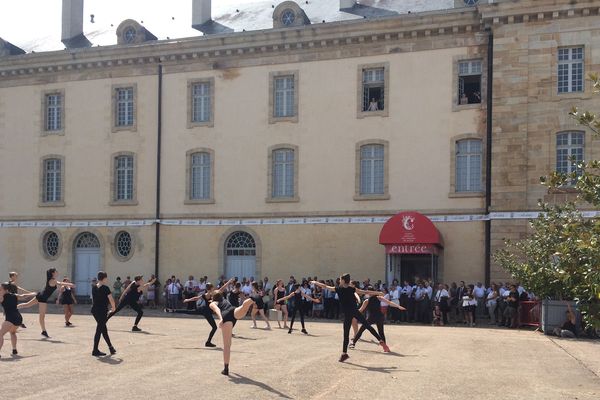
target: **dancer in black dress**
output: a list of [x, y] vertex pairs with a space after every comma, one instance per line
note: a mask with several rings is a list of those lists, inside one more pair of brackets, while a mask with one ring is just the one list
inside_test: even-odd
[[139, 299], [143, 292], [143, 289], [154, 283], [155, 279], [150, 281], [151, 282], [144, 283], [143, 276], [135, 276], [133, 281], [132, 281], [121, 295], [118, 306], [115, 310], [108, 315], [108, 319], [109, 319], [127, 306], [131, 307], [137, 314], [132, 331], [135, 332], [140, 332], [141, 330], [138, 325], [143, 315], [143, 310], [139, 303]]
[[[288, 320], [288, 311], [287, 306], [284, 302], [283, 304], [279, 303], [279, 300], [286, 296], [286, 292], [285, 287], [282, 279], [277, 280], [275, 288], [273, 289], [274, 297], [274, 308], [278, 311], [282, 311], [282, 318], [284, 322], [283, 329], [289, 329], [287, 324]], [[282, 328], [278, 317], [277, 323], [280, 329]]]
[[271, 329], [270, 322], [264, 311], [264, 303], [263, 299], [264, 293], [263, 291], [259, 289], [257, 282], [252, 282], [252, 292], [249, 297], [254, 301], [255, 305], [252, 309], [251, 314], [253, 325], [251, 328], [257, 328], [256, 321], [256, 315], [260, 314], [263, 319], [266, 323], [266, 329], [269, 330]]
[[222, 295], [234, 281], [233, 278], [217, 289], [215, 289], [213, 283], [206, 283], [206, 292], [200, 295], [184, 300], [184, 303], [196, 302], [196, 310], [178, 309], [165, 309], [165, 311], [170, 312], [198, 315], [204, 316], [206, 320], [211, 327], [207, 340], [205, 343], [205, 347], [215, 347], [217, 346], [211, 342], [217, 330], [217, 325], [213, 316], [213, 312], [209, 306], [209, 304], [214, 294], [218, 293]]
[[[14, 272], [9, 272], [9, 283], [11, 283], [13, 288], [13, 291], [16, 287], [16, 292], [15, 290], [14, 294], [25, 294], [29, 295], [33, 292], [26, 290], [19, 286], [18, 285], [17, 280], [18, 282], [18, 273], [13, 271]], [[20, 327], [25, 329], [27, 328], [23, 321]]]
[[[57, 303], [63, 305], [65, 320], [65, 325], [68, 327], [72, 326], [70, 319], [73, 314], [73, 304], [77, 304], [77, 301], [75, 297], [74, 292], [72, 288], [67, 286], [62, 286], [60, 289], [58, 298], [57, 299]], [[70, 283], [69, 279], [65, 277], [63, 280], [64, 283]]]
[[[405, 308], [394, 303], [382, 296], [369, 296], [363, 303], [359, 311], [359, 312], [363, 314], [367, 311], [367, 322], [370, 324], [376, 324], [379, 335], [383, 341], [387, 343], [385, 338], [384, 329], [384, 325], [385, 317], [382, 311], [381, 306], [382, 301], [391, 307], [394, 307], [402, 311], [406, 310]], [[350, 344], [350, 348], [354, 348], [356, 344], [359, 340], [366, 328], [366, 326], [362, 325]], [[366, 288], [369, 291], [375, 291], [371, 285]]]
[[345, 274], [340, 277], [340, 284], [336, 287], [328, 286], [317, 281], [312, 281], [311, 283], [322, 288], [334, 291], [338, 294], [341, 307], [344, 313], [343, 334], [343, 351], [339, 361], [344, 363], [349, 357], [347, 352], [349, 341], [349, 334], [352, 323], [352, 319], [354, 318], [373, 334], [383, 348], [385, 352], [389, 352], [389, 348], [379, 335], [371, 326], [364, 317], [358, 310], [355, 295], [356, 292], [360, 295], [383, 296], [383, 293], [378, 291], [367, 291], [356, 288], [350, 285], [350, 274]]
[[107, 353], [100, 352], [98, 347], [101, 335], [104, 339], [112, 356], [116, 353], [108, 335], [107, 325], [109, 308], [113, 311], [115, 310], [115, 304], [114, 299], [108, 286], [108, 281], [106, 272], [100, 270], [97, 277], [97, 284], [92, 287], [92, 299], [93, 303], [91, 311], [97, 323], [94, 340], [92, 355], [96, 357], [105, 356]]
[[212, 296], [212, 300], [209, 305], [210, 309], [217, 315], [218, 321], [218, 325], [221, 329], [223, 338], [223, 350], [224, 368], [221, 373], [224, 375], [229, 375], [230, 352], [231, 350], [232, 334], [233, 328], [238, 320], [244, 317], [250, 308], [255, 304], [252, 299], [246, 299], [241, 306], [234, 307], [226, 300], [221, 292], [215, 292]]
[[46, 283], [44, 289], [40, 292], [32, 299], [26, 303], [22, 303], [18, 305], [19, 309], [31, 307], [39, 303], [39, 320], [42, 331], [41, 334], [47, 338], [49, 338], [45, 325], [45, 317], [47, 309], [47, 304], [48, 300], [57, 288], [58, 287], [67, 286], [73, 288], [76, 286], [72, 283], [58, 282], [56, 281], [57, 271], [55, 268], [51, 268], [46, 271]]
[[0, 302], [4, 310], [5, 319], [0, 328], [0, 351], [4, 343], [4, 337], [6, 333], [10, 333], [12, 348], [12, 354], [17, 356], [17, 329], [22, 325], [22, 317], [17, 308], [18, 299], [32, 296], [36, 293], [22, 294], [16, 294], [17, 287], [11, 283], [5, 282], [0, 285]]
[[294, 284], [293, 288], [289, 295], [279, 299], [278, 302], [283, 305], [286, 300], [292, 299], [291, 306], [292, 307], [290, 312], [292, 316], [290, 323], [288, 334], [292, 332], [295, 319], [296, 313], [299, 313], [302, 328], [301, 332], [305, 334], [309, 334], [305, 329], [304, 316], [302, 308], [302, 304], [303, 298], [309, 301], [315, 302], [319, 302], [319, 301], [304, 293], [301, 288], [300, 284]]

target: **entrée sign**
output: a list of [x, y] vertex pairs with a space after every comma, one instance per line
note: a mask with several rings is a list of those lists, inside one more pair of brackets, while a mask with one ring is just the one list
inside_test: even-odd
[[403, 244], [399, 245], [386, 245], [386, 253], [389, 254], [437, 254], [437, 247], [433, 245], [419, 244]]

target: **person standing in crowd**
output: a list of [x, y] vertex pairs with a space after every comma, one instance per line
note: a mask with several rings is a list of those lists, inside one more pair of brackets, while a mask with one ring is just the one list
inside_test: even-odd
[[[287, 324], [288, 320], [288, 311], [286, 303], [281, 303], [278, 301], [286, 296], [286, 290], [284, 286], [283, 282], [280, 278], [276, 283], [276, 287], [273, 290], [274, 306], [275, 310], [282, 313], [282, 319], [284, 323], [283, 329], [289, 329]], [[278, 326], [281, 330], [281, 327], [279, 316], [277, 319]]]
[[506, 297], [507, 305], [505, 310], [506, 320], [507, 327], [514, 329], [518, 328], [518, 320], [519, 294], [516, 285], [512, 284], [514, 285], [510, 285], [510, 289], [507, 299]]
[[169, 306], [168, 308], [177, 309], [179, 305], [179, 298], [181, 289], [181, 286], [176, 279], [174, 275], [170, 279], [171, 282], [167, 287]]
[[56, 268], [51, 268], [46, 271], [46, 283], [44, 288], [41, 292], [37, 293], [35, 297], [26, 303], [22, 303], [18, 305], [19, 309], [31, 307], [39, 303], [39, 318], [40, 326], [42, 330], [41, 335], [47, 338], [49, 338], [45, 325], [45, 317], [47, 309], [47, 302], [57, 288], [57, 287], [68, 286], [74, 288], [75, 284], [64, 282], [57, 282], [56, 278], [57, 274]]
[[577, 337], [577, 325], [576, 316], [572, 309], [570, 304], [567, 302], [566, 320], [561, 327], [556, 327], [553, 331], [553, 335], [564, 338], [573, 338]]
[[120, 298], [118, 307], [108, 315], [108, 319], [112, 318], [117, 313], [127, 306], [131, 307], [137, 314], [134, 324], [131, 330], [134, 332], [140, 332], [141, 330], [138, 325], [143, 315], [143, 311], [138, 301], [143, 292], [143, 290], [154, 282], [152, 281], [144, 283], [142, 276], [135, 276], [133, 282], [125, 289]]
[[109, 308], [108, 306], [110, 305], [111, 312], [115, 310], [115, 303], [110, 290], [107, 284], [107, 274], [103, 271], [99, 271], [97, 277], [98, 275], [97, 283], [92, 292], [92, 307], [91, 311], [97, 323], [96, 331], [94, 337], [93, 348], [92, 355], [96, 357], [103, 356], [107, 354], [99, 351], [99, 347], [100, 337], [102, 336], [109, 348], [111, 355], [116, 354], [116, 351], [112, 345], [108, 334], [107, 325]]
[[345, 274], [340, 277], [339, 286], [335, 287], [329, 287], [318, 282], [314, 282], [315, 285], [335, 291], [339, 295], [341, 307], [344, 313], [343, 334], [343, 351], [338, 362], [344, 362], [349, 358], [347, 351], [349, 343], [349, 332], [354, 318], [368, 329], [371, 334], [379, 341], [385, 352], [389, 352], [390, 349], [379, 335], [367, 321], [363, 315], [359, 313], [356, 303], [355, 294], [361, 295], [382, 296], [384, 293], [373, 291], [367, 291], [356, 288], [350, 285], [350, 274]]
[[425, 320], [424, 314], [429, 312], [426, 307], [425, 298], [427, 297], [427, 293], [425, 290], [421, 281], [418, 281], [416, 286], [418, 287], [414, 290], [415, 298], [415, 321], [418, 322], [424, 323], [426, 319]]
[[489, 325], [496, 325], [496, 315], [497, 299], [499, 295], [497, 286], [495, 283], [491, 285], [490, 290], [486, 298], [486, 305], [490, 319]]
[[314, 287], [314, 288], [312, 297], [316, 300], [312, 306], [312, 317], [315, 318], [321, 318], [324, 307], [323, 302], [322, 289], [317, 286]]
[[235, 282], [233, 288], [228, 294], [228, 301], [233, 305], [231, 306], [238, 307], [240, 304], [240, 296], [244, 296], [241, 292], [241, 283], [239, 282]]
[[185, 300], [189, 299], [195, 296], [196, 294], [195, 290], [196, 288], [189, 282], [191, 281], [187, 281], [184, 287], [183, 291], [183, 295], [184, 303], [187, 303], [187, 308], [188, 310], [192, 310], [196, 307], [195, 306], [194, 302], [186, 302]]
[[406, 279], [402, 285], [399, 289], [399, 305], [406, 310], [400, 310], [399, 313], [400, 318], [400, 322], [409, 322], [410, 319], [409, 314], [409, 303], [413, 288]]
[[476, 310], [476, 318], [479, 319], [483, 317], [486, 309], [485, 305], [486, 291], [485, 287], [483, 286], [481, 282], [477, 282], [476, 286], [473, 288], [473, 292], [475, 299], [477, 303]]
[[271, 282], [269, 282], [269, 278], [265, 276], [263, 279], [263, 289], [265, 297], [269, 297], [267, 301], [264, 301], [265, 305], [264, 309], [267, 313], [270, 308], [270, 303], [272, 299], [272, 292], [273, 286]]
[[465, 283], [465, 281], [460, 281], [460, 284], [457, 289], [457, 304], [458, 302], [457, 310], [456, 319], [457, 317], [457, 322], [460, 323], [466, 324], [466, 320], [464, 312], [465, 311], [464, 307], [464, 303], [463, 301], [466, 294], [467, 290]]
[[426, 311], [424, 312], [425, 320], [424, 318], [424, 323], [429, 324], [431, 321], [431, 317], [433, 294], [433, 289], [429, 280], [425, 280], [424, 286], [424, 290], [426, 291], [425, 303], [425, 307]]
[[448, 325], [449, 296], [449, 294], [445, 286], [440, 283], [436, 292], [435, 296], [434, 307], [438, 306], [441, 314], [442, 320], [443, 325]]
[[125, 288], [129, 287], [129, 286], [131, 283], [132, 282], [130, 276], [126, 276], [126, 278], [124, 282], [123, 283], [122, 287]]
[[456, 282], [452, 282], [452, 283], [449, 289], [449, 294], [450, 298], [449, 299], [450, 309], [449, 313], [450, 317], [456, 320], [458, 319], [458, 305], [459, 301], [458, 292], [458, 288]]
[[[389, 305], [388, 302], [386, 302], [391, 301], [388, 288], [383, 285], [382, 284], [382, 288], [380, 291], [385, 294], [383, 296], [386, 301], [382, 301], [381, 302], [381, 312], [383, 316], [383, 318], [384, 322], [387, 318]], [[391, 308], [395, 309], [395, 306]]]
[[[70, 319], [73, 314], [73, 304], [78, 304], [74, 294], [74, 290], [70, 287], [66, 286], [61, 286], [59, 290], [59, 294], [56, 301], [57, 303], [63, 305], [65, 321], [65, 325], [68, 327], [72, 326]], [[70, 281], [67, 277], [63, 277], [63, 282], [70, 283]]]
[[[390, 290], [390, 299], [393, 303], [397, 305], [401, 305], [401, 288], [398, 284], [392, 283]], [[402, 321], [402, 317], [400, 309], [394, 307], [391, 311], [391, 319], [393, 323], [398, 323]], [[396, 282], [398, 281], [393, 281]]]
[[151, 284], [148, 285], [147, 292], [147, 301], [146, 305], [150, 308], [152, 309], [156, 309], [157, 308], [156, 295], [156, 289], [159, 285], [156, 279], [154, 274], [152, 274], [150, 280]]
[[[307, 297], [303, 297], [302, 302], [301, 310], [304, 314], [305, 318], [311, 315], [313, 301], [307, 299]], [[309, 281], [303, 281], [301, 289], [302, 290], [304, 294], [308, 296], [308, 298], [313, 298], [312, 296], [312, 292], [310, 288]]]
[[117, 299], [117, 302], [122, 293], [123, 281], [122, 283], [121, 278], [122, 277], [118, 276], [113, 284], [113, 295], [116, 301]]
[[467, 287], [465, 292], [463, 292], [462, 301], [462, 305], [465, 322], [468, 326], [475, 326], [475, 320], [476, 300], [474, 299], [473, 288], [471, 287]]
[[415, 281], [415, 285], [411, 287], [411, 289], [408, 300], [408, 318], [409, 322], [413, 322], [417, 320], [418, 319], [417, 300], [416, 302], [417, 290], [419, 289], [418, 285], [418, 281]]

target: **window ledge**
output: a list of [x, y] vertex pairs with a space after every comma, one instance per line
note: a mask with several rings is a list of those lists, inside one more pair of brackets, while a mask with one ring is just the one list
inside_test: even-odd
[[205, 127], [210, 128], [214, 127], [214, 121], [210, 120], [209, 121], [197, 122], [192, 122], [188, 121], [187, 128], [190, 129], [201, 127]]
[[299, 123], [298, 122], [298, 115], [294, 115], [296, 116], [282, 117], [278, 117], [270, 116], [269, 119], [269, 124], [273, 124], [281, 122]]
[[135, 123], [134, 125], [120, 126], [113, 125], [112, 128], [112, 132], [114, 133], [118, 132], [123, 131], [137, 132], [137, 126]]
[[268, 203], [290, 203], [299, 202], [300, 200], [298, 196], [293, 196], [295, 197], [269, 197], [264, 200]]
[[388, 200], [392, 197], [388, 194], [383, 194], [381, 195], [355, 195], [353, 198], [354, 201], [373, 201], [384, 200]]
[[186, 205], [198, 205], [215, 204], [215, 200], [212, 198], [208, 199], [194, 199], [196, 200], [189, 199], [185, 200], [184, 203]]
[[448, 195], [449, 198], [480, 198], [485, 197], [485, 193], [483, 192], [450, 192]]
[[479, 109], [483, 108], [483, 102], [479, 103], [467, 104], [462, 104], [464, 105], [454, 103], [453, 106], [453, 111], [461, 111], [466, 110]]
[[373, 117], [388, 117], [389, 115], [388, 109], [383, 109], [385, 110], [373, 111], [359, 111], [357, 115], [357, 118], [362, 119], [362, 118]]
[[64, 128], [60, 130], [54, 130], [52, 131], [44, 130], [41, 132], [41, 136], [44, 137], [60, 136], [64, 136], [65, 134]]
[[65, 207], [65, 203], [64, 201], [60, 201], [58, 202], [40, 202], [38, 203], [38, 207]]
[[111, 206], [136, 206], [138, 205], [138, 201], [136, 200], [124, 200], [114, 201], [109, 202], [110, 207]]

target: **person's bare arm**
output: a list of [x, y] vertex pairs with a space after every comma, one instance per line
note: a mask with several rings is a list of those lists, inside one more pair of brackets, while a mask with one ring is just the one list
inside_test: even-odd
[[301, 293], [303, 298], [307, 299], [308, 300], [316, 303], [320, 303], [320, 300], [312, 297], [311, 296], [306, 294], [302, 292]]
[[295, 292], [293, 292], [288, 295], [280, 299], [276, 302], [282, 304], [286, 301], [293, 297], [295, 294]]
[[211, 302], [209, 305], [210, 309], [216, 314], [218, 320], [218, 324], [219, 328], [223, 323], [223, 319], [221, 311], [218, 306], [215, 302]]
[[407, 309], [403, 307], [397, 304], [396, 304], [382, 296], [377, 296], [377, 297], [380, 301], [385, 303], [392, 307], [394, 307], [401, 310], [405, 310]]
[[223, 293], [230, 284], [233, 283], [234, 279], [235, 278], [232, 278], [225, 283], [218, 289], [216, 291], [220, 293]]
[[384, 296], [384, 293], [379, 291], [374, 291], [364, 290], [357, 288], [355, 288], [357, 294], [361, 295], [378, 296]]
[[131, 282], [128, 286], [125, 291], [123, 291], [119, 299], [119, 302], [122, 302], [127, 293], [131, 290], [131, 288], [134, 283], [135, 282]]
[[359, 312], [362, 313], [364, 313], [367, 307], [369, 300], [370, 299], [366, 299], [362, 304], [360, 308], [359, 307]]
[[200, 300], [201, 296], [194, 296], [194, 297], [186, 299], [183, 300], [183, 303], [195, 302], [199, 300]]
[[326, 285], [326, 284], [318, 282], [319, 281], [311, 281], [310, 283], [320, 287], [323, 289], [327, 289], [333, 291], [335, 291], [335, 287]]
[[68, 282], [56, 282], [57, 283], [57, 287], [58, 286], [64, 287], [63, 286], [74, 288], [75, 286], [75, 284]]
[[156, 280], [156, 278], [146, 283], [141, 287], [144, 288], [145, 288], [153, 284]]

